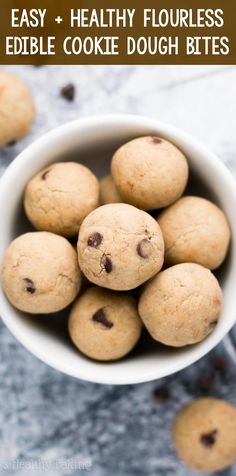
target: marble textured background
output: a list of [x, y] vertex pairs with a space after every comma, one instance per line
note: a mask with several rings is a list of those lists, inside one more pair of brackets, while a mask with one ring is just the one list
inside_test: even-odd
[[[229, 341], [226, 347], [222, 344], [204, 359], [182, 372], [161, 381], [132, 386], [104, 386], [82, 382], [66, 376], [44, 365], [21, 346], [0, 322], [0, 474], [24, 476], [28, 474], [58, 476], [88, 473], [94, 476], [190, 476], [198, 475], [179, 462], [171, 443], [170, 430], [173, 417], [177, 409], [194, 396], [213, 395], [224, 398], [236, 405], [236, 367], [229, 355], [232, 349]], [[45, 132], [72, 119], [100, 113], [116, 112], [142, 114], [164, 120], [184, 129], [209, 146], [236, 175], [236, 145], [235, 141], [236, 121], [236, 67], [195, 66], [139, 67], [46, 66], [38, 68], [31, 66], [6, 67], [23, 78], [32, 90], [37, 104], [37, 117], [32, 133], [18, 144], [0, 151], [0, 174], [24, 147]], [[71, 103], [60, 97], [60, 88], [72, 81], [76, 87], [76, 100]], [[220, 474], [235, 476], [236, 466]]]

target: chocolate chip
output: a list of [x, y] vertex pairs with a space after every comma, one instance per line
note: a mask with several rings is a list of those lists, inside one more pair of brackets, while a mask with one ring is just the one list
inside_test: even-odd
[[162, 141], [159, 137], [155, 136], [153, 137], [152, 138], [152, 142], [155, 144], [160, 144]]
[[71, 83], [69, 83], [61, 89], [61, 96], [68, 101], [73, 101], [75, 97], [75, 86]]
[[41, 178], [42, 180], [46, 180], [47, 175], [49, 174], [50, 170], [46, 170], [42, 175]]
[[7, 147], [11, 147], [15, 145], [16, 145], [17, 141], [14, 139], [12, 140], [7, 143]]
[[223, 374], [227, 371], [229, 363], [228, 359], [226, 357], [222, 356], [219, 356], [214, 359], [214, 367], [216, 371]]
[[150, 241], [147, 239], [142, 239], [137, 245], [136, 250], [139, 256], [145, 259], [147, 259], [149, 257], [150, 253]]
[[214, 382], [214, 377], [213, 373], [210, 374], [201, 376], [197, 382], [197, 387], [202, 393], [206, 393], [211, 390], [212, 387]]
[[103, 237], [100, 233], [96, 232], [92, 234], [89, 237], [87, 242], [88, 246], [95, 248], [99, 248], [97, 247], [101, 244]]
[[213, 320], [215, 321], [211, 321], [209, 324], [211, 328], [217, 327], [216, 326], [218, 322], [218, 320]]
[[93, 321], [101, 324], [108, 329], [110, 329], [112, 328], [114, 324], [108, 319], [104, 310], [104, 308], [100, 308], [92, 317]]
[[102, 265], [103, 265], [105, 270], [108, 274], [112, 272], [113, 267], [111, 259], [105, 254], [103, 254], [102, 259]]
[[201, 435], [200, 440], [203, 445], [208, 448], [210, 448], [214, 445], [216, 441], [216, 437], [218, 432], [218, 430], [214, 429], [216, 430], [213, 430], [208, 433]]
[[163, 402], [169, 399], [170, 395], [170, 393], [168, 387], [164, 386], [160, 387], [159, 387], [154, 390], [153, 393], [154, 398], [160, 401], [164, 401]]
[[34, 294], [36, 292], [36, 288], [34, 283], [31, 279], [27, 278], [24, 278], [24, 281], [26, 285], [26, 289], [30, 294]]

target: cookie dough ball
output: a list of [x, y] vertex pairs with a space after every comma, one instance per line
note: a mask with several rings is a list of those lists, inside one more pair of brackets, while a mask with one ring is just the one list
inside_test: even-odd
[[106, 175], [100, 182], [100, 196], [101, 204], [117, 203], [121, 203], [122, 201], [121, 197], [118, 192], [116, 188], [113, 180], [111, 175]]
[[167, 140], [157, 137], [152, 137], [148, 136], [135, 139], [125, 144], [117, 150], [112, 159], [111, 172], [118, 191], [124, 201], [144, 210], [148, 210], [166, 207], [178, 199], [182, 194], [186, 186], [188, 177], [188, 166], [186, 158], [178, 148]]
[[193, 262], [198, 263], [210, 269], [215, 269], [221, 265], [225, 258], [228, 250], [231, 235], [229, 224], [223, 212], [213, 203], [203, 198], [192, 196], [185, 196], [180, 199], [174, 204], [162, 212], [158, 218], [158, 222], [162, 230], [165, 243], [165, 259], [166, 263], [171, 265], [186, 262]]
[[200, 342], [210, 334], [216, 326], [221, 313], [222, 303], [222, 293], [217, 280], [213, 274], [207, 269], [199, 265], [192, 263], [184, 263], [169, 268], [160, 273], [149, 283], [148, 283], [141, 296], [139, 304], [139, 313], [147, 329], [153, 338], [162, 343], [170, 346], [179, 347]]
[[236, 409], [227, 402], [213, 398], [200, 398], [194, 400], [188, 404], [181, 410], [176, 415], [173, 426], [173, 440], [177, 451], [181, 459], [191, 467], [202, 472], [212, 472], [219, 471], [226, 468], [232, 464], [236, 458]]
[[69, 320], [69, 333], [74, 344], [85, 355], [93, 359], [104, 361], [108, 361], [120, 359], [131, 351], [137, 342], [140, 336], [142, 327], [142, 322], [138, 315], [136, 302], [134, 298], [123, 293], [119, 293], [95, 287], [90, 288], [77, 300], [72, 309]]
[[127, 290], [135, 288], [153, 276], [161, 269], [163, 262], [164, 247], [163, 238], [159, 226], [155, 220], [145, 212], [127, 204], [109, 204], [98, 208], [85, 218], [80, 228], [78, 244], [78, 254], [80, 266], [86, 277], [92, 282], [100, 286], [116, 290]]
[[49, 231], [67, 237], [72, 237], [77, 235], [81, 223], [86, 216], [99, 205], [99, 182], [92, 172], [87, 167], [78, 163], [68, 162], [66, 163], [57, 163], [50, 165], [33, 177], [29, 182], [25, 191], [24, 205], [27, 216], [30, 221], [37, 230]]
[[29, 132], [32, 126], [35, 116], [35, 108], [33, 99], [30, 92], [26, 86], [19, 78], [14, 75], [4, 71], [0, 71], [0, 146], [3, 146], [19, 140]]
[[76, 297], [80, 289], [81, 281], [81, 275], [77, 261], [77, 255], [71, 244], [65, 238], [46, 232], [34, 232], [22, 235], [14, 240], [10, 245], [7, 250], [4, 257], [1, 276], [2, 286], [10, 302], [19, 310], [34, 314], [43, 314], [55, 312], [64, 308], [72, 302]]

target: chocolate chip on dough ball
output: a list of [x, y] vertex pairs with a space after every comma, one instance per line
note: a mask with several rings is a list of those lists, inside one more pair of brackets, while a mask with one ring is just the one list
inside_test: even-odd
[[34, 314], [43, 314], [56, 312], [64, 308], [72, 302], [76, 297], [80, 289], [81, 283], [81, 274], [78, 265], [76, 252], [71, 245], [65, 238], [46, 232], [34, 232], [22, 235], [15, 239], [9, 246], [5, 253], [2, 269], [1, 278], [3, 289], [10, 302], [19, 310]]
[[107, 204], [98, 208], [85, 218], [80, 228], [78, 244], [78, 256], [81, 269], [87, 278], [95, 284], [115, 290], [127, 290], [135, 288], [156, 274], [161, 268], [163, 263], [164, 247], [163, 239], [159, 226], [155, 220], [147, 213], [127, 204]]
[[201, 341], [209, 335], [214, 329], [219, 319], [222, 306], [222, 293], [217, 280], [213, 274], [207, 269], [197, 264], [190, 263], [176, 265], [161, 272], [152, 280], [147, 284], [140, 298], [139, 305], [139, 313], [147, 329], [153, 338], [158, 341], [169, 346], [180, 347], [196, 343]]
[[85, 355], [93, 359], [104, 361], [109, 361], [119, 359], [129, 353], [133, 348], [141, 335], [142, 323], [138, 315], [136, 302], [134, 298], [123, 293], [118, 293], [100, 288], [92, 287], [87, 290], [74, 304], [69, 319], [69, 333], [74, 344]]
[[4, 71], [0, 71], [0, 146], [4, 146], [13, 143], [26, 135], [31, 129], [35, 116], [35, 108], [32, 96], [28, 88], [19, 78], [12, 74]]
[[75, 236], [78, 232], [81, 223], [88, 214], [98, 206], [99, 202], [99, 183], [96, 177], [88, 168], [81, 164], [72, 162], [66, 162], [64, 163], [55, 163], [50, 165], [33, 177], [29, 182], [25, 191], [24, 205], [27, 216], [30, 221], [36, 229], [48, 231], [67, 237]]
[[111, 175], [108, 175], [102, 178], [100, 182], [100, 196], [101, 204], [117, 203], [121, 203], [123, 201], [122, 200], [116, 188], [113, 180]]
[[186, 186], [188, 177], [188, 166], [187, 161], [183, 153], [173, 144], [162, 138], [149, 136], [135, 139], [125, 144], [116, 151], [112, 159], [111, 170], [115, 185], [119, 193], [124, 201], [144, 210], [156, 209], [166, 207], [178, 199], [182, 194]]
[[194, 196], [185, 196], [180, 199], [174, 204], [162, 212], [158, 218], [158, 222], [162, 230], [165, 243], [165, 259], [166, 263], [171, 265], [183, 262], [193, 262], [198, 263], [212, 270], [217, 268], [221, 265], [225, 258], [228, 250], [231, 232], [227, 219], [222, 210], [213, 203], [206, 199]]
[[173, 426], [173, 440], [179, 457], [193, 469], [203, 472], [213, 472], [223, 470], [232, 464], [236, 458], [236, 409], [225, 401], [213, 398], [200, 398], [192, 401], [181, 409], [176, 415]]

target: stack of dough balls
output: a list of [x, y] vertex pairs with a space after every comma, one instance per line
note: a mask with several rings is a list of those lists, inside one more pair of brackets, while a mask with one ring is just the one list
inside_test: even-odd
[[[212, 272], [222, 264], [227, 254], [230, 240], [230, 227], [223, 211], [210, 201], [196, 196], [183, 196], [188, 180], [188, 164], [186, 156], [173, 144], [164, 138], [150, 136], [137, 138], [121, 146], [112, 157], [110, 173], [99, 182], [96, 176], [83, 164], [72, 162], [51, 163], [31, 178], [25, 189], [24, 206], [27, 218], [35, 230], [16, 238], [9, 246], [4, 257], [1, 276], [3, 289], [12, 305], [24, 312], [35, 314], [46, 314], [59, 311], [74, 302], [69, 317], [68, 330], [72, 341], [82, 354], [92, 359], [103, 361], [110, 361], [122, 358], [132, 350], [138, 341], [144, 325], [153, 339], [168, 346], [179, 347], [190, 345], [202, 341], [213, 331], [220, 317], [222, 305], [222, 293], [217, 280]], [[87, 288], [81, 287], [82, 281], [87, 283]], [[77, 241], [76, 251], [74, 244], [75, 237]]]

